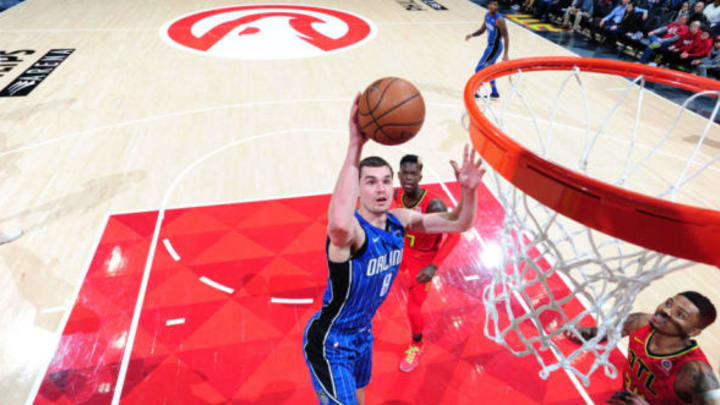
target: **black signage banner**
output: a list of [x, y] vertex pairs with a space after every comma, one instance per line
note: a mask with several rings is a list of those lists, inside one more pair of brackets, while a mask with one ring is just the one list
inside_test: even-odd
[[0, 97], [11, 97], [26, 96], [31, 92], [43, 81], [66, 59], [73, 53], [75, 49], [52, 49], [34, 63], [17, 78], [0, 91]]

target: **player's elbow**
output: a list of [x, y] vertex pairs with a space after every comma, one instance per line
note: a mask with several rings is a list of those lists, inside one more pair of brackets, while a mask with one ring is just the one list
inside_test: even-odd
[[458, 232], [465, 232], [471, 229], [474, 222], [474, 216], [465, 221], [464, 220], [459, 228]]
[[352, 228], [351, 223], [345, 224], [334, 221], [330, 221], [328, 225], [327, 232], [328, 236], [332, 243], [336, 246], [346, 246], [351, 238], [352, 231], [351, 233]]

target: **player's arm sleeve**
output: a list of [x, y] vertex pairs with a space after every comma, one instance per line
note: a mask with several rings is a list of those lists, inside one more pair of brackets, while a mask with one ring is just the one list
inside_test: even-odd
[[438, 268], [440, 268], [443, 262], [451, 253], [459, 242], [461, 237], [461, 233], [451, 233], [447, 234], [446, 233], [444, 238], [440, 245], [436, 254], [431, 263]]

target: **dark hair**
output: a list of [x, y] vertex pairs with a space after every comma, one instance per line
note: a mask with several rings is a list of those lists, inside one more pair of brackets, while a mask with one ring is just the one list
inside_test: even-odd
[[400, 161], [400, 166], [404, 165], [405, 164], [416, 164], [421, 167], [423, 165], [420, 159], [417, 155], [412, 154], [408, 154], [404, 156], [403, 156], [401, 160]]
[[715, 321], [716, 317], [716, 308], [708, 298], [698, 292], [692, 291], [686, 291], [678, 294], [683, 296], [693, 303], [699, 312], [700, 322], [700, 328], [704, 329]]
[[360, 175], [363, 167], [380, 167], [387, 166], [390, 171], [392, 177], [394, 174], [393, 170], [389, 163], [382, 158], [377, 156], [370, 156], [365, 158], [360, 161], [358, 167]]

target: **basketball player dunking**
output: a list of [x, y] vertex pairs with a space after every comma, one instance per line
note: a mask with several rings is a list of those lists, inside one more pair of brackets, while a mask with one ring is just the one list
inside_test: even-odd
[[345, 160], [329, 204], [326, 249], [328, 276], [322, 307], [308, 322], [303, 339], [303, 349], [313, 385], [321, 404], [363, 405], [364, 389], [370, 381], [372, 354], [372, 317], [385, 298], [397, 273], [402, 257], [405, 231], [431, 233], [462, 232], [470, 228], [474, 222], [476, 210], [476, 189], [481, 182], [484, 171], [481, 161], [465, 147], [462, 165], [451, 162], [462, 191], [460, 204], [453, 212], [425, 214], [405, 209], [390, 209], [393, 190], [393, 173], [388, 163], [379, 157], [368, 157], [359, 161], [366, 138], [357, 128], [358, 95], [351, 110], [349, 143]]
[[[408, 294], [407, 310], [412, 336], [412, 341], [400, 363], [400, 371], [409, 372], [415, 369], [423, 352], [423, 335], [424, 321], [421, 310], [430, 288], [430, 282], [438, 268], [455, 247], [460, 239], [460, 234], [456, 233], [440, 234], [429, 234], [407, 231], [406, 235], [402, 261], [399, 271], [400, 285]], [[422, 213], [446, 212], [447, 208], [442, 199], [419, 186], [422, 176], [423, 164], [417, 155], [405, 155], [400, 162], [400, 169], [398, 175], [402, 187], [394, 193], [394, 203], [396, 207], [410, 209]]]
[[[488, 12], [485, 17], [484, 23], [478, 30], [471, 34], [466, 35], [465, 39], [466, 41], [473, 37], [481, 35], [487, 30], [488, 34], [488, 45], [476, 67], [475, 72], [479, 71], [486, 67], [495, 63], [500, 53], [503, 53], [503, 62], [509, 59], [508, 53], [509, 47], [509, 37], [505, 21], [502, 15], [498, 11], [498, 0], [491, 0], [488, 5]], [[499, 94], [497, 90], [495, 80], [490, 81], [492, 90], [490, 96], [495, 99], [499, 98]], [[476, 98], [479, 97], [476, 93]]]
[[[692, 337], [699, 335], [703, 329], [713, 323], [716, 317], [716, 309], [709, 299], [695, 291], [685, 291], [667, 299], [657, 307], [654, 314], [644, 313], [634, 313], [629, 315], [622, 328], [622, 336], [629, 336], [628, 359], [622, 377], [624, 390], [616, 393], [607, 401], [612, 404], [645, 405], [691, 404], [720, 405], [720, 385], [706, 357]], [[577, 329], [586, 341], [597, 335], [597, 327], [582, 327]], [[566, 332], [566, 336], [572, 341], [580, 343], [580, 339], [571, 332]]]

